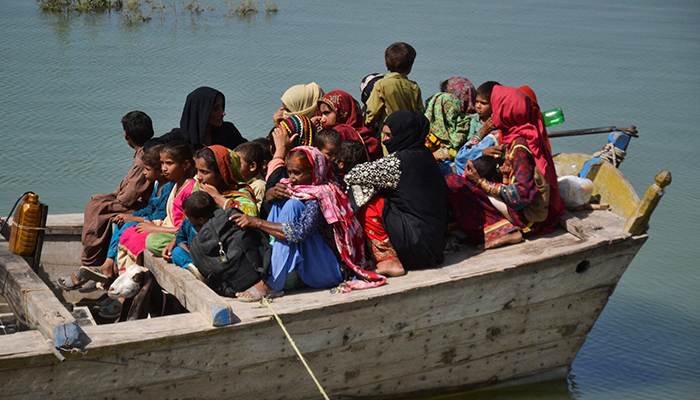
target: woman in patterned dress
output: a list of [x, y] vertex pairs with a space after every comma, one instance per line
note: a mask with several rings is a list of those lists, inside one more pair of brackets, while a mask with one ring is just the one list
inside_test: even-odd
[[372, 256], [376, 261], [376, 272], [384, 275], [395, 276], [403, 275], [406, 270], [433, 267], [443, 262], [447, 211], [447, 204], [445, 180], [432, 154], [424, 144], [431, 124], [421, 112], [400, 110], [393, 113], [387, 118], [383, 131], [386, 140], [383, 142], [390, 154], [376, 161], [357, 165], [344, 177], [356, 206], [360, 209], [358, 217], [372, 246]]
[[484, 245], [487, 249], [521, 241], [523, 236], [547, 233], [553, 231], [566, 208], [559, 195], [555, 168], [544, 135], [544, 126], [540, 120], [533, 117], [532, 101], [524, 91], [513, 87], [495, 86], [491, 97], [493, 123], [502, 133], [502, 143], [506, 145], [505, 162], [500, 172], [507, 174], [509, 184], [492, 182], [480, 176], [470, 160], [466, 163], [464, 175], [450, 174], [446, 176], [452, 212], [458, 225], [467, 235], [471, 242]]

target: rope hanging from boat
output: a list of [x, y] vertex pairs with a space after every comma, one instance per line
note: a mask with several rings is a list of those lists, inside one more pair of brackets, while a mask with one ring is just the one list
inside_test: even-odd
[[607, 143], [602, 150], [593, 154], [594, 157], [598, 157], [611, 163], [617, 167], [621, 164], [624, 159], [626, 155], [626, 151], [615, 147], [613, 143]]
[[262, 304], [268, 308], [272, 313], [290, 343], [301, 361], [317, 386], [320, 392], [326, 400], [330, 400], [328, 396], [321, 385], [318, 381], [305, 359], [300, 352], [291, 336], [286, 329], [281, 320], [270, 304], [267, 298], [262, 298]]

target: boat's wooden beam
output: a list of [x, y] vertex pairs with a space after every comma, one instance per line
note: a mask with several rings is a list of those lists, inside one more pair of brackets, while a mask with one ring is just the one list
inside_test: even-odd
[[197, 279], [188, 271], [174, 265], [165, 263], [162, 259], [157, 259], [144, 251], [143, 265], [151, 271], [162, 288], [176, 297], [185, 308], [191, 312], [198, 313], [213, 326], [225, 326], [241, 321], [233, 312], [228, 304], [205, 284]]
[[589, 238], [595, 233], [593, 228], [585, 223], [583, 221], [567, 211], [560, 218], [559, 222], [560, 226], [564, 227], [568, 232], [580, 239], [584, 240]]
[[664, 170], [657, 173], [655, 177], [655, 183], [649, 187], [640, 201], [636, 209], [627, 220], [623, 229], [633, 235], [637, 235], [643, 233], [646, 229], [648, 223], [652, 214], [664, 193], [664, 188], [672, 182], [671, 171]]
[[27, 264], [23, 258], [11, 252], [7, 241], [0, 239], [0, 291], [6, 298], [18, 320], [33, 329], [39, 330], [52, 342], [55, 347], [64, 348], [80, 348], [85, 346], [89, 341], [70, 313], [58, 300], [52, 292]]

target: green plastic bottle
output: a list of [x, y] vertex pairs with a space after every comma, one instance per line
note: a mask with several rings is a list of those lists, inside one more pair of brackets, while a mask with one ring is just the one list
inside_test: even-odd
[[562, 108], [557, 108], [543, 112], [544, 122], [545, 126], [548, 127], [558, 125], [565, 122], [565, 119]]

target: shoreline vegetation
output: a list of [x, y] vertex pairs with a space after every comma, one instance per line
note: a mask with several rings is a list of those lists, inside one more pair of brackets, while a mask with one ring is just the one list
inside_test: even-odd
[[[115, 13], [120, 14], [127, 25], [149, 23], [154, 17], [164, 20], [171, 12], [177, 22], [178, 13], [183, 15], [198, 16], [204, 13], [218, 11], [213, 6], [203, 5], [201, 0], [183, 0], [179, 1], [161, 0], [35, 0], [41, 12], [66, 15], [81, 14], [94, 14]], [[278, 12], [277, 4], [268, 0], [260, 6], [253, 0], [243, 0], [239, 1], [225, 1], [221, 3], [225, 11], [223, 15], [228, 18], [238, 17], [244, 19], [251, 18], [260, 13], [270, 16]]]

